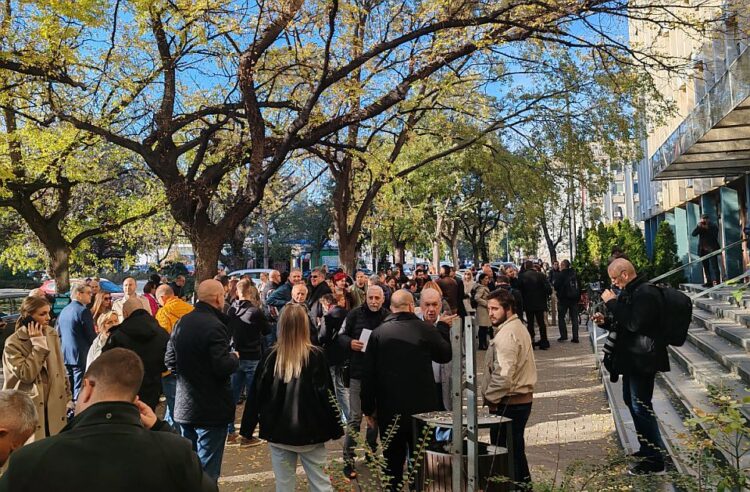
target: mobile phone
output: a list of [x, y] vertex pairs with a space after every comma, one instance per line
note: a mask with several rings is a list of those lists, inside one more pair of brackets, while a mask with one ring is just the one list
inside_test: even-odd
[[28, 327], [33, 320], [30, 315], [19, 319], [19, 325], [17, 326], [24, 326]]

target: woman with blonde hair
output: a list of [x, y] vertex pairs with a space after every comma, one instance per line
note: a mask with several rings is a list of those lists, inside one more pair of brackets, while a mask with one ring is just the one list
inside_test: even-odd
[[38, 423], [33, 437], [34, 441], [59, 433], [67, 422], [67, 413], [72, 397], [57, 330], [49, 326], [50, 316], [50, 306], [46, 299], [37, 297], [26, 297], [22, 303], [15, 331], [6, 341], [2, 359], [4, 378], [3, 389], [16, 389], [27, 393], [32, 398], [38, 413]]
[[[96, 321], [98, 321], [101, 315], [112, 311], [113, 301], [112, 294], [107, 292], [100, 292], [96, 294], [93, 306], [91, 310], [92, 314], [92, 318]], [[95, 325], [95, 329], [98, 331], [99, 327]]]
[[301, 460], [311, 491], [333, 491], [328, 473], [323, 470], [327, 456], [325, 442], [342, 437], [343, 431], [339, 414], [331, 400], [334, 390], [328, 364], [323, 350], [311, 344], [308, 312], [303, 304], [290, 303], [283, 309], [278, 323], [280, 334], [276, 345], [265, 355], [258, 368], [243, 416], [240, 434], [249, 440], [257, 422], [260, 426], [260, 438], [268, 440], [277, 492], [295, 491], [297, 461]]
[[91, 346], [87, 355], [86, 367], [88, 368], [93, 361], [101, 355], [104, 346], [109, 337], [110, 332], [113, 327], [119, 324], [119, 319], [116, 312], [110, 311], [100, 315], [96, 320], [96, 330], [98, 334]]

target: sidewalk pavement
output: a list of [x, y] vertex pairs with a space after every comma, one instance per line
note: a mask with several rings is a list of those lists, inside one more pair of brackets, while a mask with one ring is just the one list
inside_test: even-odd
[[[568, 465], [581, 461], [590, 464], [604, 461], [608, 453], [616, 451], [618, 447], [614, 424], [598, 374], [587, 331], [581, 331], [581, 343], [557, 342], [558, 332], [556, 327], [549, 327], [551, 349], [544, 351], [535, 350], [538, 378], [532, 412], [526, 431], [527, 454], [535, 481], [544, 480], [560, 482]], [[221, 492], [268, 491], [275, 490], [267, 444], [252, 448], [226, 447], [220, 483]], [[329, 457], [333, 462], [341, 460], [343, 440], [328, 443]], [[366, 490], [367, 470], [363, 461], [358, 463], [362, 488]], [[303, 469], [298, 465], [298, 490], [307, 490]], [[479, 352], [477, 357], [478, 367], [482, 368], [483, 352]], [[343, 490], [360, 490], [353, 484]], [[238, 409], [238, 423], [242, 412], [241, 405]]]

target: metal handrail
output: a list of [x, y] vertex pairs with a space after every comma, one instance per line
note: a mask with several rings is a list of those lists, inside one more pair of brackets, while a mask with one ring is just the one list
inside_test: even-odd
[[741, 239], [728, 245], [723, 248], [707, 254], [667, 272], [649, 280], [649, 283], [653, 283], [668, 277], [686, 268], [711, 257], [716, 256], [730, 248], [731, 248], [744, 242], [747, 239]]
[[750, 276], [750, 270], [747, 271], [731, 279], [726, 280], [716, 285], [706, 289], [690, 297], [691, 301], [704, 296], [720, 289], [728, 285], [748, 277]]

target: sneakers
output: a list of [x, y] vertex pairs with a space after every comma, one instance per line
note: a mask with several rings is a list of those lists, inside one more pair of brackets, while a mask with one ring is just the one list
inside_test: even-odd
[[655, 462], [649, 459], [645, 459], [637, 463], [628, 470], [629, 475], [639, 476], [651, 474], [656, 475], [661, 475], [665, 474], [665, 466], [663, 462]]
[[226, 445], [233, 445], [238, 444], [240, 438], [239, 434], [235, 433], [227, 434]]
[[577, 338], [573, 338], [572, 340], [571, 338], [571, 343], [579, 343], [579, 339]]
[[566, 337], [561, 337], [556, 340], [559, 342], [563, 342], [568, 340], [568, 338]]
[[349, 464], [346, 464], [343, 471], [344, 477], [350, 480], [356, 479], [358, 474], [353, 465]]
[[256, 437], [252, 437], [251, 439], [247, 439], [247, 438], [241, 436], [239, 440], [239, 444], [241, 448], [254, 447], [259, 445], [263, 443], [264, 442], [263, 440]]

